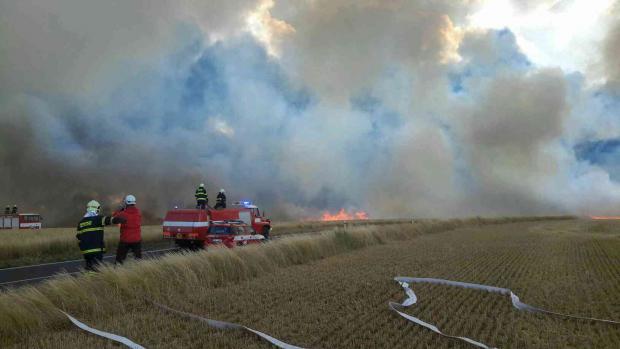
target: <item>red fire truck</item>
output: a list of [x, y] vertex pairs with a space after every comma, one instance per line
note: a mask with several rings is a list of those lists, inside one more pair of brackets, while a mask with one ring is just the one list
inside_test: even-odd
[[42, 218], [39, 214], [31, 213], [21, 213], [17, 214], [0, 214], [0, 229], [42, 229]]
[[271, 227], [271, 221], [263, 216], [258, 208], [248, 202], [237, 202], [231, 208], [221, 209], [176, 209], [168, 211], [163, 222], [163, 238], [168, 239], [174, 239], [177, 245], [187, 248], [203, 248], [207, 245], [220, 244], [230, 247], [263, 241], [269, 238], [269, 234]]

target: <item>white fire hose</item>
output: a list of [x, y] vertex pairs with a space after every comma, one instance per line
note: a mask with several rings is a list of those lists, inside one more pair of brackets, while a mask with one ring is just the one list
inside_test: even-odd
[[408, 285], [412, 283], [424, 283], [437, 284], [479, 290], [511, 296], [512, 305], [519, 310], [537, 313], [541, 313], [555, 315], [569, 318], [616, 324], [620, 324], [620, 321], [602, 319], [578, 316], [563, 314], [535, 307], [521, 302], [518, 296], [509, 289], [485, 285], [461, 282], [441, 279], [429, 278], [397, 277], [395, 279], [403, 288], [408, 298], [401, 304], [393, 302], [389, 303], [390, 308], [406, 319], [410, 321], [433, 331], [442, 336], [462, 340], [478, 347], [488, 349], [492, 348], [480, 342], [464, 337], [449, 335], [442, 332], [435, 326], [415, 317], [400, 311], [399, 308], [409, 307], [417, 302], [417, 297], [413, 291]]
[[[241, 329], [252, 333], [280, 348], [285, 349], [303, 349], [305, 348], [292, 345], [281, 341], [264, 333], [242, 325], [205, 318], [200, 316], [176, 310], [160, 304], [151, 302], [156, 306], [164, 310], [207, 323], [211, 327], [224, 330], [225, 329]], [[61, 311], [75, 325], [81, 329], [91, 333], [120, 343], [132, 349], [145, 349], [144, 347], [136, 343], [125, 337], [102, 331], [92, 328], [81, 322], [65, 312]]]
[[81, 322], [65, 312], [61, 311], [64, 315], [68, 317], [71, 322], [78, 327], [86, 331], [105, 338], [118, 342], [132, 349], [146, 349], [138, 344], [132, 341], [125, 337], [110, 333], [102, 331], [92, 328]]
[[[568, 318], [600, 322], [618, 325], [620, 321], [610, 320], [564, 314], [535, 307], [521, 302], [518, 296], [509, 289], [486, 285], [431, 278], [396, 277], [395, 279], [401, 286], [408, 297], [401, 303], [389, 302], [389, 307], [405, 319], [424, 327], [444, 337], [461, 340], [481, 348], [488, 349], [494, 348], [485, 344], [466, 337], [456, 336], [445, 334], [434, 325], [401, 311], [402, 308], [409, 307], [417, 303], [417, 296], [409, 286], [413, 283], [424, 283], [444, 285], [491, 292], [510, 296], [513, 305], [516, 309], [530, 312], [554, 315]], [[303, 349], [303, 348], [283, 342], [267, 334], [239, 324], [215, 320], [173, 309], [161, 304], [150, 302], [154, 305], [166, 311], [201, 321], [214, 328], [221, 329], [241, 329], [252, 333], [282, 349]], [[74, 324], [78, 327], [93, 334], [121, 343], [132, 349], [146, 349], [125, 337], [94, 329], [88, 326], [66, 313], [61, 311]]]
[[292, 345], [281, 341], [264, 333], [242, 325], [221, 321], [205, 318], [194, 314], [188, 313], [170, 308], [164, 305], [152, 302], [154, 305], [164, 310], [207, 323], [211, 327], [219, 329], [241, 329], [252, 333], [258, 336], [276, 346], [283, 349], [304, 349], [304, 348]]

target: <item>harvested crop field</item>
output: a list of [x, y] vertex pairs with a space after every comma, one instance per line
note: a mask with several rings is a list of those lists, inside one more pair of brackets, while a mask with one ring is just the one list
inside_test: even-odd
[[[143, 298], [164, 303], [173, 308], [215, 319], [239, 323], [267, 333], [291, 344], [313, 348], [366, 347], [467, 348], [471, 346], [463, 342], [445, 338], [407, 321], [388, 309], [388, 301], [400, 301], [405, 297], [401, 288], [392, 278], [396, 276], [432, 277], [511, 288], [525, 303], [563, 313], [616, 320], [620, 319], [620, 224], [613, 222], [594, 222], [583, 220], [525, 222], [491, 225], [465, 224], [453, 230], [429, 229], [393, 239], [379, 239], [372, 243], [318, 256], [298, 259], [293, 265], [268, 268], [263, 273], [246, 271], [240, 275], [222, 275], [201, 284], [199, 273], [193, 272], [167, 280], [167, 285], [159, 287], [119, 285], [131, 277], [131, 269], [124, 275], [118, 271], [106, 271], [95, 280], [61, 281], [41, 291], [56, 305], [63, 303], [72, 313], [91, 326], [126, 336], [148, 348], [258, 348], [271, 346], [244, 332], [214, 330], [197, 321], [179, 317], [150, 306]], [[495, 347], [540, 348], [620, 348], [620, 326], [521, 312], [513, 308], [508, 297], [484, 292], [443, 286], [413, 284], [412, 288], [418, 296], [418, 303], [404, 311], [436, 325], [447, 334], [469, 337]], [[78, 330], [61, 318], [42, 311], [54, 324], [33, 326], [29, 336], [19, 336], [17, 331], [5, 344], [10, 348], [27, 347], [119, 347], [110, 342]], [[167, 257], [181, 259], [196, 259], [221, 254], [220, 258], [211, 258], [211, 268], [218, 259], [222, 269], [233, 268], [236, 262], [228, 262], [227, 256], [244, 259], [260, 248], [293, 248], [274, 244], [243, 252], [211, 251], [199, 256]], [[89, 305], [86, 291], [99, 281], [103, 285], [119, 284], [116, 296], [96, 294]], [[66, 293], [66, 302], [57, 297], [71, 289], [71, 283], [82, 292]], [[23, 303], [31, 305], [38, 294], [31, 293]], [[135, 264], [128, 269], [142, 267]]]

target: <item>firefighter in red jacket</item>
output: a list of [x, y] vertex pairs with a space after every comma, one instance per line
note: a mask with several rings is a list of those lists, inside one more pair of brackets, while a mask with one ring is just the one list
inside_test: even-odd
[[120, 238], [116, 255], [116, 263], [122, 264], [126, 258], [129, 250], [133, 252], [135, 259], [142, 259], [141, 242], [141, 212], [136, 206], [136, 198], [132, 195], [127, 195], [124, 201], [124, 206], [118, 211], [114, 213], [114, 217], [122, 217], [126, 219], [126, 222], [121, 224], [120, 229]]

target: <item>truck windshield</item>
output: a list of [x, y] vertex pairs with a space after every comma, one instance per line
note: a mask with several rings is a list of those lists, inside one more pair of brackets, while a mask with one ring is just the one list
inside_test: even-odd
[[209, 234], [215, 234], [228, 235], [232, 234], [231, 232], [231, 228], [228, 226], [211, 226], [209, 229]]

